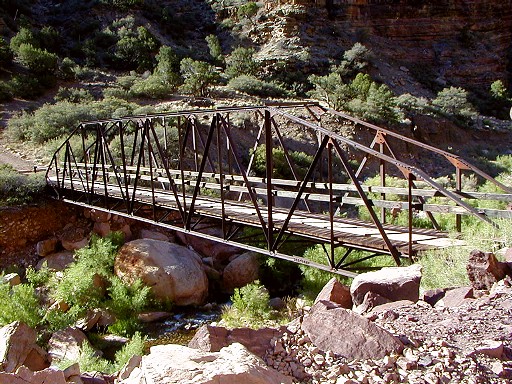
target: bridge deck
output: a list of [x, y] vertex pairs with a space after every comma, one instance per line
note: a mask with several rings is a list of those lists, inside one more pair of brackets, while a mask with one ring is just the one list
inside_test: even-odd
[[[329, 215], [316, 214], [296, 209], [288, 224], [286, 234], [312, 239], [317, 242], [329, 243], [332, 235], [336, 244], [381, 253], [389, 253], [388, 248], [377, 228], [371, 223], [360, 220], [334, 217], [331, 231], [331, 221]], [[261, 227], [261, 223], [256, 210], [252, 205], [241, 202], [225, 201], [224, 205], [219, 198], [199, 196], [195, 201], [193, 210], [196, 214], [215, 219], [222, 219], [231, 223], [255, 227]], [[447, 233], [431, 229], [422, 229], [414, 228], [412, 235], [412, 249], [413, 255], [426, 250], [462, 244], [460, 240], [449, 238]], [[156, 207], [174, 211], [178, 210], [175, 197], [171, 191], [165, 190], [155, 190], [154, 196], [150, 189], [137, 186], [134, 198], [137, 202], [150, 205], [154, 203]], [[389, 239], [401, 254], [409, 254], [409, 235], [407, 227], [385, 224], [384, 229]], [[122, 199], [122, 194], [119, 186], [112, 184], [107, 184], [107, 191], [105, 195], [105, 186], [97, 183], [94, 187], [96, 195], [101, 196], [107, 195], [112, 198]], [[272, 207], [272, 218], [275, 230], [281, 229], [289, 213], [287, 209]], [[81, 192], [86, 192], [79, 179], [66, 179], [64, 184], [66, 189]], [[260, 207], [260, 212], [267, 223], [267, 211], [265, 207]], [[185, 195], [185, 204], [190, 205], [193, 196]], [[134, 194], [131, 185], [128, 189], [129, 195]], [[51, 177], [52, 181], [57, 182], [56, 177]], [[115, 211], [121, 211], [122, 207], [117, 207]]]

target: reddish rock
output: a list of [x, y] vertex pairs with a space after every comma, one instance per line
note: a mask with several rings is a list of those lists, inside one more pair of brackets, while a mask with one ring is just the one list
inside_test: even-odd
[[27, 359], [32, 350], [36, 347], [36, 340], [37, 336], [36, 331], [25, 324], [17, 321], [0, 328], [0, 370], [9, 373], [15, 372]]
[[499, 262], [493, 253], [478, 251], [480, 250], [473, 250], [470, 255], [468, 263], [466, 267], [467, 273], [472, 286], [475, 290], [490, 290], [495, 283], [505, 277], [508, 271], [508, 266], [504, 263]]
[[460, 287], [457, 288], [446, 290], [444, 297], [436, 303], [435, 308], [443, 307], [456, 307], [468, 302], [468, 300], [474, 298], [473, 291], [473, 287]]
[[493, 358], [500, 359], [504, 356], [505, 350], [504, 345], [502, 341], [490, 340], [484, 340], [475, 350], [469, 353], [470, 356], [480, 354], [482, 354]]
[[57, 360], [64, 360], [77, 361], [80, 353], [80, 349], [84, 343], [89, 343], [89, 342], [85, 334], [80, 330], [76, 328], [69, 327], [67, 328], [53, 333], [48, 343], [48, 353], [50, 361]]
[[27, 368], [22, 366], [14, 373], [0, 373], [0, 384], [66, 384], [65, 377], [63, 371], [53, 368], [47, 368], [40, 371], [34, 372]]
[[384, 268], [378, 271], [365, 273], [359, 275], [355, 277], [351, 285], [350, 290], [352, 297], [353, 303], [357, 306], [361, 304], [367, 292], [373, 292], [392, 301], [405, 300], [409, 300], [415, 302], [419, 300], [419, 291], [421, 276], [421, 266], [416, 264], [408, 267], [398, 267]]
[[160, 232], [154, 231], [152, 230], [142, 229], [141, 228], [139, 237], [141, 238], [158, 240], [162, 241], [166, 241], [168, 242], [170, 240], [168, 236]]
[[107, 222], [95, 222], [93, 228], [93, 232], [97, 234], [101, 237], [105, 237], [111, 233], [111, 228], [109, 223]]
[[8, 285], [13, 286], [21, 284], [21, 280], [20, 276], [16, 273], [11, 273], [3, 276], [0, 280], [0, 282], [10, 284]]
[[350, 288], [342, 284], [334, 277], [322, 288], [322, 289], [315, 299], [315, 304], [319, 301], [324, 300], [330, 301], [340, 305], [344, 308], [348, 309], [352, 308], [352, 298], [350, 292]]
[[138, 320], [143, 323], [147, 323], [154, 322], [166, 319], [172, 316], [172, 314], [168, 312], [146, 312], [138, 314]]
[[94, 221], [95, 222], [106, 222], [111, 218], [111, 214], [108, 212], [103, 211], [96, 209], [91, 209], [90, 212], [90, 219]]
[[[239, 248], [216, 241], [210, 240], [187, 234], [179, 232], [176, 232], [177, 237], [181, 243], [191, 247], [200, 254], [205, 257], [212, 257], [214, 261], [214, 266], [216, 267], [222, 264], [225, 264], [230, 257], [241, 252]], [[196, 226], [196, 230], [222, 239], [223, 237], [221, 229], [208, 226]]]
[[350, 360], [357, 359], [379, 359], [392, 353], [400, 353], [404, 347], [400, 340], [364, 317], [327, 301], [322, 301], [315, 304], [308, 315], [303, 317], [302, 328], [315, 346], [325, 351], [330, 351], [343, 356]]
[[226, 291], [231, 291], [235, 288], [240, 288], [258, 279], [259, 269], [259, 259], [258, 255], [252, 252], [247, 252], [233, 259], [225, 268], [223, 272], [223, 286]]
[[363, 302], [354, 309], [355, 312], [359, 314], [364, 314], [370, 312], [374, 308], [391, 302], [390, 300], [376, 293], [370, 291], [366, 293], [364, 297]]
[[206, 352], [218, 352], [224, 347], [228, 346], [234, 343], [239, 343], [243, 345], [252, 353], [263, 358], [267, 350], [270, 346], [271, 339], [275, 337], [281, 337], [285, 331], [285, 328], [276, 329], [270, 328], [263, 328], [255, 330], [248, 328], [236, 328], [231, 330], [221, 327], [207, 325], [203, 325], [196, 333], [193, 339], [189, 342], [188, 346]]
[[46, 352], [42, 348], [37, 345], [35, 345], [29, 353], [27, 357], [23, 363], [23, 367], [24, 366], [28, 368], [32, 371], [41, 371], [51, 366], [48, 360], [48, 356]]
[[59, 241], [57, 238], [53, 237], [52, 238], [40, 241], [36, 244], [36, 251], [39, 256], [43, 257], [55, 252], [57, 248]]
[[49, 269], [55, 271], [62, 271], [68, 267], [71, 263], [75, 261], [74, 254], [72, 251], [61, 251], [63, 252], [54, 253], [47, 256], [40, 260], [37, 265], [35, 269], [39, 270], [45, 266]]
[[434, 306], [437, 302], [443, 298], [445, 293], [445, 289], [439, 288], [435, 289], [433, 289], [425, 291], [422, 296], [421, 299], [426, 302], [432, 306]]
[[170, 301], [177, 305], [183, 306], [188, 305], [201, 305], [208, 295], [208, 281], [198, 254], [188, 248], [172, 243], [150, 239], [139, 239], [127, 243], [120, 249], [116, 257], [114, 268], [116, 275], [126, 282], [131, 283], [140, 278], [145, 284], [151, 287], [152, 293], [158, 300]]

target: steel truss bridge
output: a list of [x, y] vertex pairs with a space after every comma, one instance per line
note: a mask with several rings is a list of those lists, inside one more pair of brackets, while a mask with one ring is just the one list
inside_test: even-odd
[[[411, 258], [426, 249], [453, 245], [458, 242], [440, 230], [433, 213], [454, 214], [459, 232], [462, 215], [471, 215], [492, 225], [492, 218], [512, 216], [511, 210], [475, 209], [469, 201], [487, 199], [512, 202], [512, 190], [458, 156], [314, 103], [235, 107], [163, 113], [81, 123], [55, 152], [46, 176], [57, 197], [65, 202], [101, 210], [245, 249], [353, 277], [355, 263], [380, 255], [390, 255], [399, 266], [403, 257]], [[410, 158], [403, 148], [413, 148], [423, 158], [454, 167], [454, 188], [447, 189], [416, 165], [410, 164]], [[293, 253], [298, 240], [324, 245], [326, 264], [313, 262]], [[463, 174], [472, 174], [490, 181], [504, 193], [494, 194], [463, 190]], [[339, 127], [350, 126], [363, 138], [355, 140], [321, 126], [327, 121]], [[431, 229], [415, 228], [413, 218], [420, 212], [431, 222]], [[405, 226], [393, 225], [390, 215], [400, 211], [407, 217]], [[371, 173], [380, 175], [378, 186], [365, 185], [362, 180]], [[386, 186], [387, 175], [401, 176], [402, 187]], [[366, 211], [368, 222], [355, 218], [355, 208]], [[353, 250], [368, 251], [360, 257], [349, 256]], [[339, 246], [346, 250], [341, 258], [333, 251]], [[216, 235], [211, 230], [212, 225], [220, 229]], [[394, 146], [400, 148], [401, 153], [394, 152]]]

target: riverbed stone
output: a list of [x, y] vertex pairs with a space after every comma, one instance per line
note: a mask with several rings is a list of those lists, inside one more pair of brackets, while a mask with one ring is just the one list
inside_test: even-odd
[[350, 292], [350, 288], [342, 284], [334, 277], [327, 282], [315, 299], [315, 303], [324, 300], [330, 301], [340, 305], [344, 308], [350, 309], [352, 306], [352, 300]]
[[77, 328], [69, 327], [67, 328], [53, 333], [48, 343], [48, 354], [51, 361], [57, 360], [64, 360], [77, 361], [79, 357], [81, 348], [84, 343], [90, 344], [85, 334]]
[[476, 290], [485, 290], [489, 291], [496, 282], [502, 280], [506, 275], [508, 271], [508, 264], [499, 262], [494, 254], [490, 252], [483, 252], [479, 250], [473, 250], [470, 255], [466, 268], [468, 276], [472, 286]]
[[172, 243], [151, 239], [138, 239], [127, 243], [120, 249], [116, 257], [114, 268], [116, 275], [129, 284], [140, 278], [145, 284], [151, 287], [152, 293], [158, 300], [170, 301], [179, 306], [194, 305], [201, 305], [208, 295], [208, 280], [202, 265], [201, 258], [193, 251], [185, 247]]
[[9, 373], [15, 372], [24, 363], [31, 352], [36, 346], [37, 332], [24, 323], [17, 321], [0, 328], [0, 370]]
[[236, 288], [242, 287], [258, 279], [259, 269], [259, 258], [257, 254], [253, 252], [247, 252], [234, 258], [225, 268], [223, 272], [223, 281], [224, 289], [229, 292]]
[[309, 314], [304, 317], [301, 327], [314, 345], [321, 350], [330, 351], [345, 357], [349, 360], [358, 359], [379, 359], [392, 353], [400, 353], [404, 347], [399, 339], [361, 315], [328, 301], [320, 301], [313, 306]]
[[362, 303], [367, 292], [371, 291], [391, 301], [408, 300], [415, 302], [419, 300], [419, 293], [420, 281], [422, 276], [421, 271], [421, 265], [416, 264], [408, 267], [394, 267], [384, 268], [378, 271], [365, 273], [359, 275], [355, 277], [351, 285], [350, 290], [354, 305], [357, 306]]
[[43, 258], [39, 260], [38, 264], [36, 265], [36, 269], [39, 270], [45, 266], [49, 269], [53, 271], [62, 271], [68, 267], [71, 263], [75, 261], [74, 252], [70, 251], [63, 251], [59, 252], [50, 254]]
[[142, 357], [140, 369], [134, 369], [128, 379], [123, 380], [119, 384], [138, 383], [164, 383], [168, 384], [197, 383], [211, 384], [218, 383], [270, 384], [282, 383], [291, 384], [292, 378], [284, 375], [269, 367], [259, 358], [248, 351], [243, 345], [236, 343], [215, 352], [204, 352], [191, 348], [175, 344], [153, 346], [150, 350], [150, 354]]

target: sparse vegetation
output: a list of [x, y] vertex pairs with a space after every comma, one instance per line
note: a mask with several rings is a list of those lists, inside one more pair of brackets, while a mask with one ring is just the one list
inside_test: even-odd
[[9, 205], [26, 204], [43, 194], [46, 184], [43, 174], [35, 174], [23, 175], [17, 172], [12, 166], [5, 164], [0, 164], [0, 206], [5, 205]]

